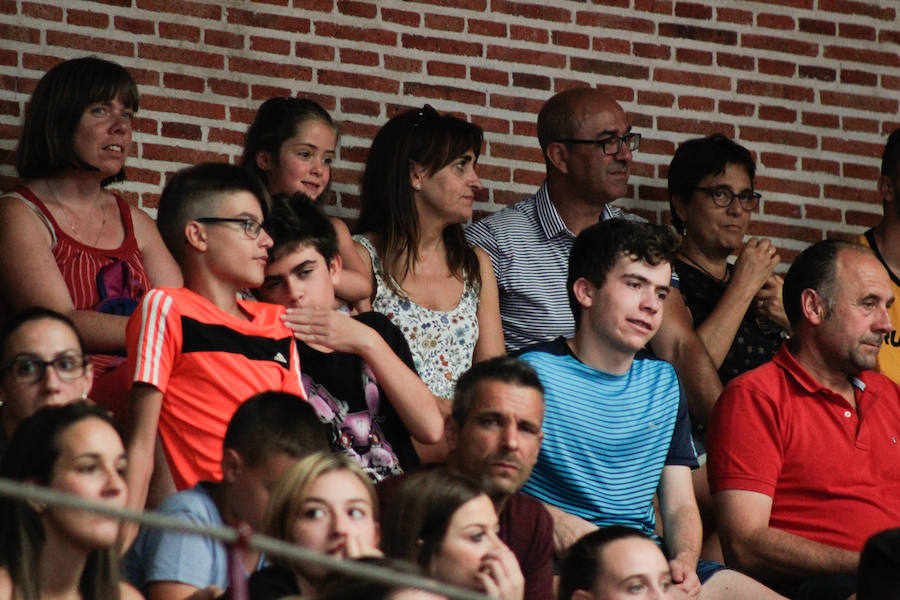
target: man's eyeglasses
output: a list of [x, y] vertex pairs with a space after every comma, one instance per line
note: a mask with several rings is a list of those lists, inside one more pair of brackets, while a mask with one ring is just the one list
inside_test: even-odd
[[631, 151], [636, 151], [639, 147], [641, 139], [641, 134], [637, 133], [629, 133], [624, 136], [601, 139], [564, 139], [554, 140], [557, 142], [569, 144], [585, 144], [594, 145], [600, 147], [605, 155], [614, 155], [620, 152], [623, 144]]
[[21, 383], [35, 383], [40, 381], [44, 378], [47, 367], [52, 366], [60, 379], [65, 380], [71, 380], [85, 375], [90, 358], [84, 354], [65, 354], [48, 361], [43, 360], [30, 356], [20, 356], [13, 359], [3, 367], [3, 370], [11, 374], [14, 379]]
[[718, 186], [716, 187], [696, 187], [695, 190], [701, 191], [709, 195], [717, 206], [724, 208], [729, 207], [736, 197], [743, 209], [749, 211], [755, 209], [761, 197], [760, 193], [745, 191], [739, 194], [735, 193], [730, 187], [724, 186]]
[[229, 218], [207, 217], [194, 219], [198, 222], [211, 224], [224, 223], [238, 223], [243, 231], [249, 238], [254, 240], [258, 238], [262, 229], [262, 224], [255, 219], [247, 218]]

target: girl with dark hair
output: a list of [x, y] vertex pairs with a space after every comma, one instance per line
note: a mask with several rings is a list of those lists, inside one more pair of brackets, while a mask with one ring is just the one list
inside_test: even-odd
[[442, 470], [432, 470], [411, 475], [400, 485], [382, 519], [383, 549], [387, 556], [411, 561], [426, 569], [436, 579], [462, 587], [482, 592], [493, 598], [505, 600], [521, 600], [524, 595], [524, 579], [515, 556], [497, 535], [498, 522], [493, 503], [476, 482], [464, 476]]
[[[120, 525], [117, 519], [84, 510], [49, 507], [37, 503], [0, 498], [0, 600], [38, 600], [42, 598], [80, 598], [84, 600], [109, 600], [141, 598], [134, 588], [119, 582], [117, 563], [117, 541]], [[127, 489], [124, 479], [126, 457], [121, 438], [104, 409], [83, 402], [44, 408], [21, 423], [0, 463], [0, 477], [40, 485], [119, 508], [125, 507]]]
[[[95, 378], [99, 378], [124, 361], [125, 323], [141, 297], [151, 286], [182, 286], [181, 272], [163, 244], [151, 217], [105, 187], [124, 178], [124, 162], [131, 148], [133, 120], [138, 107], [138, 89], [128, 72], [117, 64], [90, 56], [61, 62], [41, 77], [27, 105], [24, 124], [16, 153], [16, 168], [24, 183], [0, 196], [0, 267], [0, 314], [36, 305], [49, 307], [70, 317], [82, 333], [92, 357]], [[107, 384], [124, 400], [127, 385], [124, 374]]]
[[[261, 105], [253, 122], [247, 131], [241, 165], [257, 175], [266, 185], [271, 195], [282, 194], [290, 196], [300, 193], [319, 205], [327, 201], [330, 189], [332, 164], [335, 158], [338, 135], [336, 126], [328, 112], [313, 100], [303, 98], [275, 97], [267, 100]], [[340, 305], [366, 302], [371, 292], [371, 283], [366, 276], [363, 263], [355, 251], [348, 227], [340, 218], [330, 217], [330, 221], [337, 235], [339, 256], [342, 262], [342, 277], [335, 289]]]
[[[407, 337], [417, 370], [436, 397], [451, 399], [455, 381], [473, 362], [505, 353], [500, 320], [497, 285], [489, 257], [480, 249], [467, 246], [461, 225], [471, 218], [475, 196], [483, 188], [474, 168], [484, 139], [481, 128], [450, 115], [440, 115], [428, 104], [421, 109], [404, 112], [392, 118], [376, 135], [368, 155], [361, 187], [360, 233], [355, 238], [369, 278], [375, 281], [371, 307], [389, 316]], [[449, 399], [441, 408], [444, 414], [449, 414]]]

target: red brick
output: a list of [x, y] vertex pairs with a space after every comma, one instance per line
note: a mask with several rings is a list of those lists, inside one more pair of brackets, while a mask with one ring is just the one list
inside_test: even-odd
[[830, 221], [840, 223], [842, 220], [842, 211], [839, 209], [826, 207], [816, 204], [804, 204], [805, 219]]
[[871, 143], [845, 138], [835, 138], [822, 136], [822, 150], [826, 152], [834, 152], [845, 155], [854, 155], [875, 158], [881, 156], [883, 148], [883, 143]]
[[683, 63], [693, 64], [711, 66], [713, 56], [712, 52], [701, 50], [682, 48], [678, 48], [676, 51], [676, 62]]
[[801, 169], [803, 172], [814, 173], [824, 173], [834, 175], [836, 176], [840, 174], [840, 164], [836, 161], [825, 160], [809, 157], [803, 157], [801, 162], [802, 166]]
[[141, 35], [154, 35], [156, 31], [156, 25], [154, 21], [143, 19], [139, 19], [117, 16], [114, 18], [114, 27], [117, 31], [131, 33]]
[[484, 92], [481, 92], [467, 88], [462, 88], [440, 85], [434, 85], [421, 83], [405, 82], [403, 86], [403, 94], [413, 96], [452, 101], [483, 106], [486, 104], [487, 96]]
[[808, 88], [771, 82], [761, 81], [739, 80], [737, 87], [737, 93], [741, 95], [749, 95], [773, 97], [790, 100], [811, 102], [815, 100], [813, 90]]
[[493, 69], [488, 69], [472, 66], [474, 67], [470, 67], [470, 77], [473, 81], [501, 85], [509, 85], [509, 73], [507, 72]]
[[312, 77], [312, 69], [304, 65], [292, 62], [274, 62], [248, 59], [235, 56], [229, 57], [229, 70], [257, 75], [263, 74], [272, 77], [277, 77], [285, 79], [293, 79], [301, 81], [311, 81]]
[[808, 65], [801, 65], [799, 68], [799, 74], [800, 78], [813, 79], [824, 81], [835, 81], [837, 77], [837, 74], [835, 69], [824, 67]]
[[839, 120], [838, 116], [830, 113], [826, 114], [821, 113], [803, 112], [801, 122], [805, 125], [824, 128], [837, 129], [839, 126]]
[[796, 67], [794, 62], [767, 59], [763, 58], [759, 58], [758, 63], [759, 72], [761, 73], [785, 77], [793, 77]]
[[760, 155], [760, 162], [768, 168], [788, 169], [795, 170], [797, 162], [797, 156], [794, 154], [787, 154], [771, 152], [762, 152]]
[[511, 181], [511, 170], [507, 167], [496, 166], [487, 164], [483, 162], [479, 162], [476, 168], [479, 177], [482, 181], [486, 180], [505, 183]]
[[399, 92], [399, 82], [393, 79], [369, 75], [324, 69], [318, 70], [318, 82], [323, 85], [331, 85], [355, 89], [364, 89], [373, 92], [378, 92], [396, 94]]
[[896, 90], [900, 90], [900, 77], [893, 76], [882, 74], [881, 77], [881, 87], [888, 89]]
[[761, 120], [782, 122], [783, 123], [794, 123], [797, 119], [797, 111], [795, 110], [779, 106], [759, 106], [759, 117]]
[[468, 42], [457, 40], [427, 36], [408, 34], [404, 34], [401, 39], [401, 47], [457, 56], [482, 56], [483, 52], [483, 45], [479, 43]]
[[786, 15], [771, 14], [767, 13], [758, 14], [757, 16], [756, 22], [758, 27], [781, 30], [793, 30], [795, 27], [795, 22], [793, 17]]
[[512, 85], [519, 88], [543, 90], [551, 90], [551, 81], [548, 76], [525, 73], [512, 73]]
[[200, 93], [205, 90], [205, 82], [203, 78], [190, 76], [182, 74], [170, 73], [165, 73], [163, 77], [163, 83], [166, 88], [191, 91]]
[[329, 45], [307, 43], [299, 41], [295, 43], [294, 51], [296, 56], [302, 60], [312, 60], [330, 62], [335, 59], [335, 49]]
[[19, 26], [11, 24], [4, 24], [0, 23], [0, 39], [11, 42], [22, 42], [32, 44], [39, 44], [41, 40], [41, 33], [39, 29]]
[[723, 113], [738, 116], [753, 116], [755, 109], [755, 104], [725, 100], [719, 100], [718, 107], [719, 111]]
[[154, 185], [158, 185], [161, 180], [161, 176], [159, 172], [148, 169], [142, 169], [131, 166], [129, 166], [127, 172], [127, 177], [129, 181], [135, 181]]
[[220, 120], [225, 118], [225, 107], [220, 104], [178, 98], [177, 96], [160, 96], [144, 94], [141, 99], [142, 109], [180, 115], [188, 115]]
[[158, 123], [156, 120], [145, 117], [139, 117], [133, 121], [133, 129], [136, 133], [151, 135], [158, 135]]
[[681, 96], [678, 100], [678, 107], [682, 110], [686, 110], [710, 112], [714, 110], [715, 103], [713, 99], [708, 97], [688, 96]]
[[[648, 129], [653, 127], [654, 117], [649, 115], [632, 110], [627, 114], [632, 125], [637, 128], [643, 128]], [[624, 101], [613, 91], [606, 90], [609, 94], [612, 97], [618, 101]]]
[[250, 36], [250, 50], [285, 56], [289, 55], [291, 51], [291, 41], [287, 39], [282, 39], [254, 36]]
[[672, 0], [634, 0], [634, 7], [635, 11], [647, 13], [653, 13], [667, 15], [673, 15], [673, 4]]
[[217, 5], [198, 2], [192, 2], [188, 0], [182, 0], [178, 2], [172, 2], [169, 0], [136, 0], [136, 8], [149, 11], [180, 14], [214, 20], [220, 20], [222, 16], [222, 9]]
[[844, 93], [822, 90], [820, 93], [820, 102], [824, 105], [842, 106], [850, 108], [865, 110], [873, 112], [896, 113], [898, 109], [898, 100], [891, 98], [881, 98], [863, 95]]
[[359, 114], [376, 117], [380, 115], [381, 110], [381, 106], [379, 102], [375, 101], [353, 98], [342, 98], [340, 104], [342, 113], [348, 114]]
[[580, 26], [601, 27], [607, 29], [621, 31], [630, 31], [648, 34], [653, 34], [657, 31], [654, 21], [633, 17], [627, 17], [611, 14], [583, 11], [579, 11], [576, 15], [576, 24]]
[[542, 184], [546, 176], [546, 173], [542, 171], [527, 170], [521, 169], [516, 169], [513, 173], [513, 182], [532, 186], [536, 188]]
[[470, 18], [468, 21], [468, 33], [471, 34], [505, 38], [508, 34], [506, 24], [501, 22], [483, 20]]
[[658, 44], [651, 44], [636, 42], [632, 43], [634, 57], [668, 60], [671, 54], [671, 50], [670, 46]]
[[687, 133], [706, 136], [716, 133], [721, 133], [730, 138], [735, 137], [733, 125], [722, 123], [717, 123], [706, 119], [700, 120], [675, 117], [663, 117], [661, 116], [657, 118], [657, 129], [661, 131], [668, 131], [677, 132], [683, 134]]
[[896, 14], [894, 9], [890, 8], [883, 8], [874, 3], [851, 0], [819, 0], [818, 7], [819, 11], [827, 11], [848, 14], [861, 17], [866, 16], [876, 19], [888, 21], [894, 20]]
[[83, 53], [88, 52], [96, 52], [102, 54], [112, 54], [130, 57], [134, 56], [134, 45], [129, 42], [119, 41], [110, 39], [106, 36], [98, 37], [92, 37], [60, 31], [46, 31], [47, 44], [53, 46], [59, 46], [73, 48]]
[[570, 58], [570, 68], [575, 71], [635, 79], [645, 80], [649, 78], [650, 70], [648, 66], [629, 63], [577, 57]]
[[[311, 20], [304, 18], [298, 18], [281, 15], [244, 10], [233, 8], [229, 8], [227, 15], [227, 19], [228, 23], [238, 24], [260, 29], [269, 29], [285, 31], [293, 33], [309, 33], [311, 30]], [[326, 37], [335, 37], [326, 34]]]
[[894, 52], [884, 52], [854, 48], [831, 46], [824, 48], [824, 57], [837, 60], [870, 63], [880, 67], [889, 66], [893, 67], [900, 66], [900, 56]]
[[421, 19], [420, 15], [415, 12], [382, 7], [381, 12], [382, 20], [388, 22], [396, 23], [402, 25], [412, 27], [417, 27], [420, 25]]
[[900, 44], [900, 31], [880, 30], [878, 37], [878, 41], [882, 43], [887, 43]]
[[521, 0], [491, 0], [491, 10], [495, 13], [503, 13], [518, 16], [526, 17], [543, 21], [550, 21], [568, 23], [572, 22], [572, 16], [570, 11], [550, 4], [538, 3], [532, 4], [524, 2]]
[[668, 201], [668, 194], [666, 188], [659, 186], [640, 185], [638, 189], [638, 198], [642, 200], [662, 203]]
[[669, 93], [638, 90], [638, 103], [643, 106], [649, 105], [653, 106], [672, 107], [675, 99], [673, 94]]
[[4, 101], [0, 101], [0, 114], [2, 114], [16, 117], [20, 115], [20, 105], [18, 102], [6, 100], [2, 100]]
[[490, 94], [490, 106], [493, 108], [511, 110], [516, 112], [527, 113], [537, 115], [544, 102], [543, 100], [538, 100], [526, 98], [519, 96], [507, 96], [500, 94]]
[[798, 18], [798, 29], [803, 32], [807, 33], [811, 33], [824, 36], [832, 36], [836, 35], [837, 27], [835, 23], [831, 21], [805, 18]]
[[380, 58], [379, 54], [374, 52], [354, 49], [350, 48], [340, 48], [340, 62], [343, 64], [353, 64], [378, 67], [380, 63]]
[[802, 214], [801, 207], [795, 204], [787, 202], [781, 202], [773, 200], [764, 200], [763, 207], [763, 213], [767, 215], [771, 215], [797, 219], [801, 218]]
[[511, 24], [509, 30], [509, 36], [511, 40], [524, 41], [534, 43], [545, 44], [549, 42], [549, 34], [547, 30], [542, 28], [530, 27], [519, 25]]
[[496, 133], [502, 135], [508, 135], [510, 131], [510, 123], [506, 119], [496, 118], [476, 114], [472, 114], [469, 120], [474, 123], [479, 125], [487, 132]]
[[200, 42], [200, 29], [197, 27], [173, 23], [159, 22], [159, 36], [163, 38], [179, 40], [191, 42]]
[[780, 129], [775, 129], [743, 125], [740, 128], [740, 137], [743, 142], [751, 142], [779, 143], [785, 145], [809, 148], [815, 148], [819, 145], [816, 136], [796, 131]]
[[737, 34], [733, 31], [715, 29], [690, 25], [686, 25], [670, 23], [659, 23], [659, 35], [665, 37], [670, 37], [682, 39], [689, 39], [699, 41], [733, 46], [737, 44]]
[[666, 83], [681, 84], [679, 85], [725, 90], [731, 90], [731, 79], [725, 76], [711, 75], [706, 72], [700, 73], [661, 68], [655, 68], [653, 75], [653, 80]]
[[716, 21], [721, 22], [734, 23], [744, 25], [750, 25], [753, 21], [753, 13], [750, 11], [727, 7], [718, 7], [716, 13]]
[[632, 53], [631, 44], [629, 40], [616, 37], [596, 37], [592, 39], [593, 50], [600, 52], [606, 52], [630, 55]]
[[678, 1], [674, 7], [674, 13], [676, 17], [710, 20], [713, 15], [713, 11], [712, 7], [706, 5], [695, 3]]
[[841, 186], [826, 184], [823, 190], [825, 198], [837, 199], [839, 200], [864, 202], [881, 205], [881, 199], [874, 188], [871, 190], [859, 190], [861, 189], [845, 186]]
[[878, 225], [882, 219], [882, 215], [877, 213], [848, 210], [845, 217], [846, 223], [848, 225], [862, 226], [868, 229]]
[[728, 53], [718, 52], [717, 55], [717, 63], [719, 66], [743, 70], [751, 71], [755, 70], [755, 61], [753, 57], [749, 56], [742, 56]]
[[374, 3], [352, 0], [338, 0], [337, 5], [338, 12], [351, 16], [371, 19], [377, 17], [377, 7]]
[[197, 150], [184, 147], [179, 145], [167, 144], [154, 144], [146, 142], [142, 144], [142, 158], [145, 160], [155, 160], [188, 164], [195, 164], [205, 162], [226, 162], [228, 159], [228, 155], [224, 153]]
[[527, 122], [518, 120], [513, 122], [513, 129], [512, 134], [520, 136], [524, 136], [530, 139], [537, 140], [537, 136], [536, 121], [529, 121]]
[[202, 137], [202, 132], [199, 125], [173, 122], [172, 122], [163, 122], [161, 132], [163, 137], [189, 140], [200, 141]]
[[384, 57], [384, 65], [386, 69], [401, 72], [422, 72], [422, 60], [386, 55]]
[[667, 157], [671, 157], [674, 153], [675, 149], [675, 144], [667, 140], [649, 138], [642, 139], [639, 151], [642, 155], [659, 155]]
[[465, 20], [459, 17], [441, 14], [425, 14], [425, 28], [440, 31], [463, 32], [465, 27]]
[[[18, 9], [16, 1], [12, 0], [0, 0], [0, 14], [16, 14]], [[2, 189], [7, 189], [9, 188], [3, 187]]]
[[[493, 199], [496, 204], [501, 205], [509, 205], [523, 199], [527, 195], [521, 193], [513, 192], [509, 192], [501, 190], [493, 190]], [[498, 210], [503, 207], [500, 206], [496, 209]]]
[[804, 9], [812, 9], [814, 0], [755, 0], [759, 3], [772, 4], [781, 7], [789, 7]]
[[860, 179], [869, 182], [877, 181], [880, 176], [880, 167], [878, 166], [853, 164], [854, 163], [844, 163], [842, 167], [843, 171], [843, 177], [848, 178]]
[[551, 35], [552, 44], [555, 46], [563, 46], [582, 49], [589, 49], [591, 41], [589, 36], [584, 34], [564, 31], [554, 31]]
[[594, 84], [586, 79], [576, 79], [569, 77], [554, 77], [554, 91], [558, 92], [577, 87], [590, 87]]
[[83, 11], [70, 8], [67, 13], [67, 23], [78, 26], [84, 26], [104, 29], [108, 27], [110, 20], [108, 15], [101, 13], [90, 11]]
[[878, 82], [878, 75], [872, 72], [849, 69], [841, 69], [841, 83], [860, 85], [873, 86], [877, 86]]
[[182, 48], [177, 48], [141, 43], [138, 49], [138, 54], [139, 58], [170, 62], [177, 59], [177, 61], [183, 64], [188, 64], [194, 67], [202, 67], [222, 70], [225, 66], [223, 55]]
[[741, 37], [741, 45], [745, 47], [788, 53], [793, 55], [818, 56], [818, 44], [806, 42], [794, 39], [744, 33]]
[[63, 12], [61, 8], [53, 6], [49, 6], [41, 3], [22, 3], [22, 11], [23, 15], [44, 20], [61, 22], [63, 18]]
[[556, 53], [521, 49], [492, 45], [487, 47], [487, 53], [486, 58], [490, 60], [497, 60], [505, 62], [513, 62], [532, 65], [559, 68], [565, 68], [567, 60], [565, 55]]
[[204, 43], [208, 45], [216, 46], [225, 48], [238, 49], [244, 48], [245, 43], [245, 39], [243, 35], [231, 32], [216, 30], [206, 30], [204, 33]]
[[214, 78], [210, 78], [207, 82], [211, 91], [216, 94], [240, 98], [246, 98], [249, 94], [249, 84], [238, 81]]
[[839, 26], [839, 37], [844, 38], [857, 39], [871, 41], [876, 41], [876, 30], [874, 27], [856, 24], [842, 23]]
[[16, 51], [10, 50], [0, 49], [0, 65], [9, 66], [13, 66], [13, 67], [18, 65], [18, 55]]

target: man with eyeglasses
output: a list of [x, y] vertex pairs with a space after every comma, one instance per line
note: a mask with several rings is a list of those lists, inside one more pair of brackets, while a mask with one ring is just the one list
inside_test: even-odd
[[[883, 204], [883, 219], [878, 225], [864, 233], [857, 241], [871, 248], [887, 270], [890, 275], [894, 295], [900, 296], [900, 128], [890, 134], [883, 151], [880, 177], [878, 183], [878, 191]], [[896, 330], [900, 322], [900, 304], [895, 304], [890, 310], [891, 320], [895, 330], [884, 335], [884, 342], [879, 353], [877, 370], [894, 381], [900, 384], [900, 334]]]

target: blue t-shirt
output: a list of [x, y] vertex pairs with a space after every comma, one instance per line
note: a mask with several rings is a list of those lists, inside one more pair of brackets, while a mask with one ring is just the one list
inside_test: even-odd
[[535, 368], [546, 391], [545, 434], [538, 460], [531, 477], [523, 488], [524, 492], [602, 527], [615, 524], [637, 527], [649, 534], [655, 529], [655, 516], [652, 501], [665, 465], [697, 466], [696, 453], [690, 438], [690, 422], [685, 401], [674, 369], [669, 363], [654, 359], [635, 359], [627, 374], [614, 375], [599, 371], [580, 362], [570, 351], [564, 339], [559, 339], [526, 350], [521, 356]]

